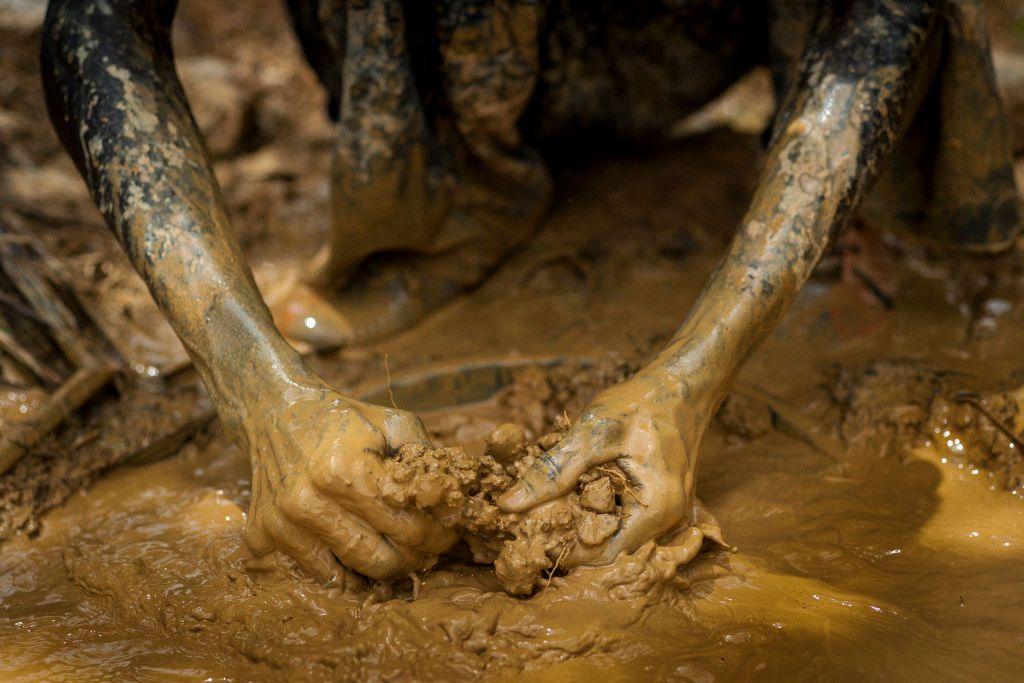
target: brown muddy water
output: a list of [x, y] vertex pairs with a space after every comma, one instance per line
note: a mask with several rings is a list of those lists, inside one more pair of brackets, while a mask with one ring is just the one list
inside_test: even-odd
[[3, 556], [0, 669], [5, 680], [54, 680], [332, 678], [452, 679], [525, 670], [551, 680], [669, 678], [696, 680], [747, 678], [937, 677], [942, 680], [1012, 678], [1020, 665], [1024, 507], [1008, 493], [988, 489], [984, 477], [938, 462], [930, 451], [880, 459], [872, 453], [835, 462], [801, 442], [776, 432], [739, 447], [727, 447], [719, 433], [709, 439], [702, 475], [702, 497], [717, 512], [737, 552], [713, 551], [688, 566], [689, 589], [668, 588], [653, 596], [612, 599], [569, 576], [528, 601], [505, 596], [489, 570], [452, 564], [425, 577], [415, 599], [408, 589], [394, 595], [321, 589], [278, 565], [246, 570], [247, 554], [240, 545], [248, 485], [247, 461], [235, 448], [219, 446], [211, 453], [194, 447], [167, 461], [117, 472], [49, 518], [41, 538], [12, 542]]
[[[17, 537], [0, 548], [0, 677], [4, 680], [455, 680], [526, 675], [538, 680], [878, 679], [1011, 680], [1020, 676], [1024, 626], [1024, 505], [997, 475], [975, 465], [983, 456], [951, 426], [928, 439], [839, 439], [845, 414], [826, 388], [836, 368], [895, 358], [965, 374], [965, 384], [977, 390], [1003, 389], [1017, 366], [1024, 315], [1013, 297], [994, 307], [984, 326], [959, 308], [950, 292], [950, 268], [909, 256], [898, 266], [902, 285], [893, 310], [868, 301], [861, 289], [817, 278], [740, 377], [741, 394], [756, 397], [736, 419], [715, 421], [702, 449], [697, 493], [718, 518], [734, 551], [708, 548], [682, 571], [682, 581], [647, 595], [621, 595], [586, 571], [553, 580], [547, 588], [526, 601], [503, 594], [490, 570], [449, 561], [416, 582], [394, 588], [322, 589], [279, 560], [254, 563], [240, 544], [249, 489], [248, 462], [219, 433], [159, 463], [120, 468], [46, 518], [36, 538]], [[677, 324], [714, 262], [708, 251], [677, 242], [679, 220], [716, 235], [735, 221], [735, 210], [709, 220], [700, 200], [702, 183], [728, 185], [722, 178], [690, 181], [689, 200], [668, 199], [686, 167], [670, 155], [657, 161], [621, 161], [593, 174], [559, 205], [542, 235], [488, 284], [405, 335], [372, 349], [391, 358], [390, 371], [400, 377], [425, 364], [540, 355], [599, 355], [656, 348]], [[487, 428], [507, 419], [511, 406], [496, 399], [469, 409], [433, 410], [427, 423], [442, 441], [477, 451]], [[324, 371], [345, 355], [320, 361]], [[622, 235], [622, 224], [643, 225]]]

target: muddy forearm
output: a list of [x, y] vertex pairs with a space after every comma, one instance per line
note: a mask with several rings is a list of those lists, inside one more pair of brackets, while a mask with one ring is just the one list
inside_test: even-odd
[[275, 330], [231, 229], [203, 144], [174, 71], [169, 39], [170, 25], [176, 3], [153, 0], [109, 0], [105, 2], [51, 1], [44, 29], [42, 64], [48, 105], [59, 134], [87, 182], [94, 199], [192, 357], [219, 407], [232, 412], [231, 419], [243, 418], [249, 397], [265, 392], [267, 386], [303, 374], [302, 361]]
[[716, 406], [728, 389], [739, 367], [766, 337], [812, 272], [831, 238], [846, 223], [912, 114], [934, 63], [936, 11], [930, 2], [856, 2], [844, 15], [824, 17], [806, 51], [794, 89], [784, 103], [756, 193], [730, 249], [677, 334], [648, 370], [671, 382], [679, 382], [683, 399], [703, 397]]

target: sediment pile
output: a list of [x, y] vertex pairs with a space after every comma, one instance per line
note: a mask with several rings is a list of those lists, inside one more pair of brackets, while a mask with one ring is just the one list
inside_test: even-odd
[[492, 564], [503, 587], [512, 594], [529, 595], [556, 573], [575, 546], [598, 546], [620, 529], [622, 495], [628, 495], [629, 480], [615, 464], [602, 465], [583, 475], [575, 491], [521, 514], [503, 512], [496, 502], [545, 452], [560, 440], [569, 421], [559, 418], [553, 431], [530, 443], [521, 427], [510, 423], [497, 426], [488, 437], [484, 456], [476, 459], [460, 447], [435, 447], [423, 444], [407, 444], [385, 465], [385, 474], [380, 486], [383, 498], [393, 506], [426, 510], [450, 527], [463, 530], [463, 538], [476, 563]]

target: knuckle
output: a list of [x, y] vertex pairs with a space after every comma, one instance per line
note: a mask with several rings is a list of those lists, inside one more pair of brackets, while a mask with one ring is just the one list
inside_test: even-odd
[[368, 549], [370, 544], [364, 533], [358, 530], [354, 530], [347, 533], [341, 534], [338, 543], [338, 551], [348, 559], [353, 555], [364, 551]]
[[402, 422], [414, 423], [413, 424], [419, 423], [419, 419], [413, 412], [401, 409], [392, 409], [389, 413]]
[[608, 439], [618, 436], [622, 430], [622, 422], [615, 418], [611, 418], [603, 415], [595, 418], [588, 423], [589, 435], [591, 439]]
[[288, 518], [294, 521], [304, 521], [315, 515], [318, 503], [318, 497], [311, 484], [307, 481], [301, 481], [294, 484], [286, 491], [281, 503], [281, 512]]
[[429, 540], [430, 537], [425, 528], [425, 524], [418, 521], [398, 525], [388, 531], [387, 537], [395, 544], [411, 547], [416, 547]]
[[321, 490], [330, 490], [341, 475], [340, 468], [340, 464], [337, 464], [333, 461], [341, 459], [333, 459], [328, 463], [322, 463], [309, 469], [306, 475], [310, 484], [314, 487]]
[[426, 432], [425, 428], [419, 417], [410, 412], [397, 410], [392, 412], [386, 419], [387, 430], [392, 436], [404, 440], [414, 440], [425, 436]]
[[563, 469], [564, 465], [561, 459], [546, 453], [537, 457], [532, 468], [533, 473], [541, 480], [548, 481], [556, 479]]
[[401, 535], [403, 537], [394, 539], [402, 544], [412, 548], [431, 547], [442, 540], [446, 535], [444, 530], [440, 524], [431, 519], [429, 520], [420, 520], [409, 524]]
[[257, 557], [262, 557], [272, 552], [275, 548], [270, 532], [261, 521], [250, 519], [246, 524], [242, 534], [243, 540], [246, 546], [253, 555]]
[[577, 423], [577, 431], [582, 432], [581, 436], [588, 438], [600, 437], [607, 438], [617, 435], [621, 432], [623, 425], [622, 420], [617, 417], [610, 416], [606, 410], [600, 406], [593, 406], [586, 409], [581, 415]]

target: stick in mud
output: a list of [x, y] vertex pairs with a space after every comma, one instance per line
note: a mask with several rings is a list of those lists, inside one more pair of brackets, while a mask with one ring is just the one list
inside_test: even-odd
[[4, 474], [45, 437], [69, 416], [81, 407], [110, 381], [116, 372], [115, 368], [108, 366], [80, 368], [52, 394], [39, 408], [33, 419], [6, 428], [0, 443], [0, 475]]

